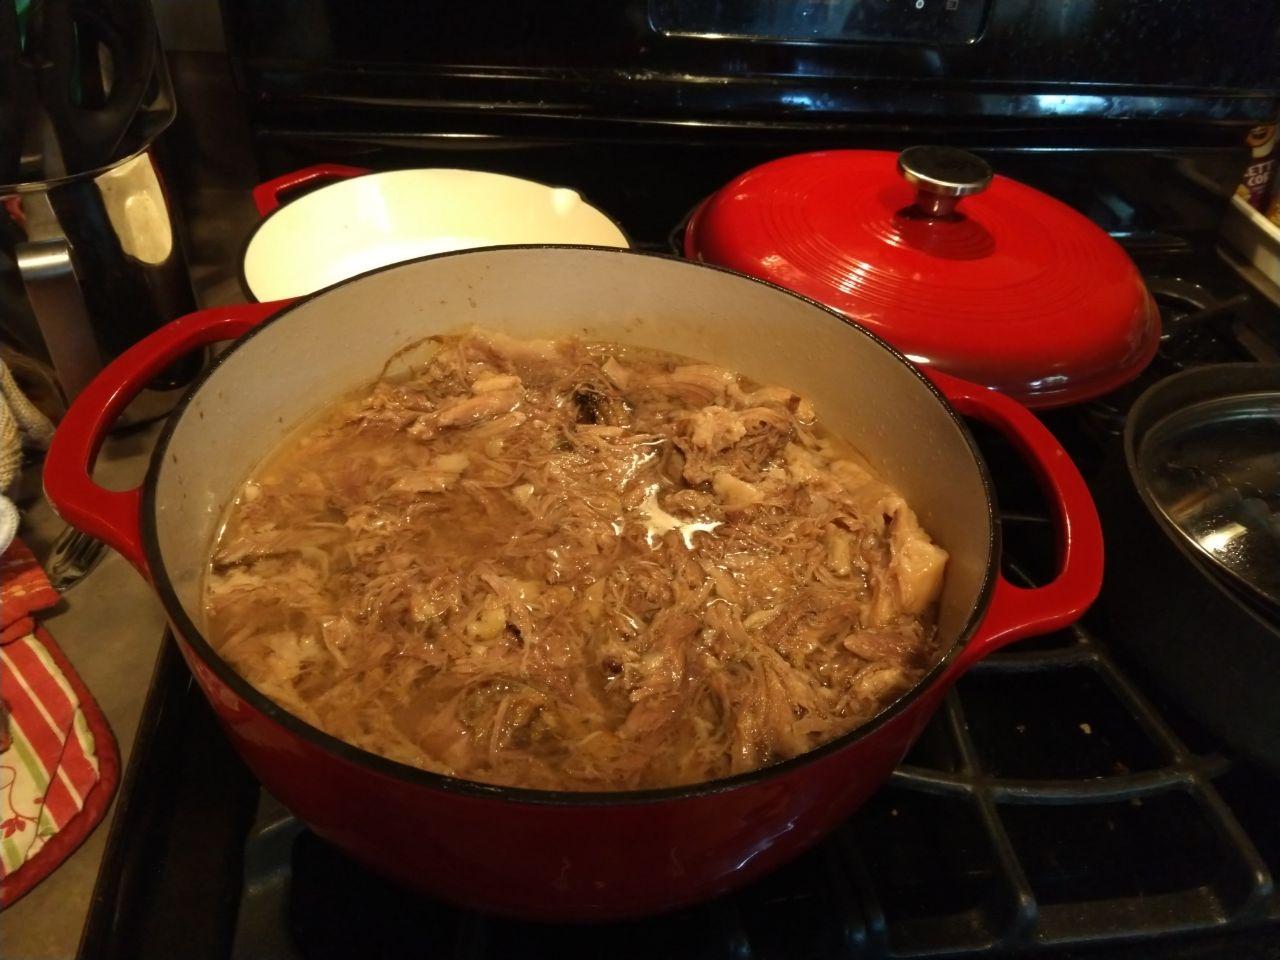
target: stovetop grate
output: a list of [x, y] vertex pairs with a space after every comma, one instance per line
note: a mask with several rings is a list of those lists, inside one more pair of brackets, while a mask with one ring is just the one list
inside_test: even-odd
[[[959, 761], [954, 771], [908, 761], [895, 773], [889, 794], [875, 806], [889, 805], [890, 819], [901, 814], [900, 805], [927, 810], [926, 797], [958, 801], [984, 849], [963, 875], [982, 878], [972, 909], [912, 912], [922, 902], [900, 886], [888, 893], [906, 908], [898, 913], [883, 905], [867, 926], [879, 936], [872, 956], [911, 957], [934, 955], [945, 941], [947, 950], [1019, 950], [1201, 930], [1244, 920], [1280, 917], [1280, 908], [1268, 866], [1212, 782], [1231, 767], [1219, 754], [1200, 755], [1186, 746], [1087, 628], [1078, 627], [1046, 640], [1041, 649], [1000, 653], [975, 666], [947, 700], [941, 718]], [[874, 810], [849, 825], [863, 850], [886, 851], [865, 876], [864, 903], [884, 905], [883, 877], [895, 877], [902, 851]], [[968, 841], [922, 821], [912, 828], [937, 842], [932, 857], [960, 857]]]

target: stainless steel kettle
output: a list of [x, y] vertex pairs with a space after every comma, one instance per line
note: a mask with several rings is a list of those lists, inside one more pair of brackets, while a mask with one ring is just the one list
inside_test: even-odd
[[[111, 154], [94, 154], [88, 150], [105, 118], [81, 107], [54, 109], [55, 97], [43, 95], [44, 113], [30, 103], [8, 106], [25, 113], [22, 157], [7, 170], [22, 181], [0, 186], [0, 330], [5, 341], [24, 354], [50, 363], [69, 401], [117, 354], [171, 319], [195, 308], [177, 214], [160, 167], [154, 142], [176, 116], [175, 100], [153, 23], [135, 19], [134, 27], [154, 49], [146, 61], [147, 76], [121, 119], [123, 126], [98, 143]], [[163, 412], [173, 397], [150, 397], [134, 410], [135, 420]], [[188, 378], [188, 371], [174, 371], [162, 388]], [[19, 56], [31, 60], [30, 37]], [[98, 19], [109, 25], [112, 11], [105, 10]], [[1, 33], [13, 33], [12, 22]], [[48, 82], [30, 81], [33, 88]]]

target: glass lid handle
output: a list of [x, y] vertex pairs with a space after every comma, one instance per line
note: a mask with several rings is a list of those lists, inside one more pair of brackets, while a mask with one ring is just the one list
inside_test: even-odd
[[901, 152], [898, 159], [898, 170], [906, 181], [917, 188], [915, 206], [927, 216], [942, 218], [952, 214], [961, 198], [979, 193], [988, 187], [994, 174], [988, 163], [981, 158], [964, 150], [941, 146], [913, 146]]

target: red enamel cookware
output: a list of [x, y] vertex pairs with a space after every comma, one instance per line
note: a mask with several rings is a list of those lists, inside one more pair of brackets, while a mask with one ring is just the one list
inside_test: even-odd
[[443, 168], [420, 168], [378, 172], [339, 164], [320, 164], [281, 175], [254, 188], [253, 201], [262, 218], [243, 246], [240, 277], [245, 294], [253, 300], [266, 301], [305, 295], [377, 267], [433, 254], [485, 246], [538, 243], [630, 247], [623, 229], [574, 190], [487, 171]]
[[984, 160], [961, 150], [915, 146], [901, 153], [849, 150], [794, 155], [755, 167], [721, 189], [696, 209], [685, 231], [684, 252], [689, 258], [726, 266], [792, 289], [836, 309], [885, 338], [915, 363], [995, 388], [1035, 408], [1077, 403], [1114, 389], [1136, 376], [1153, 357], [1160, 335], [1160, 315], [1134, 264], [1120, 246], [1087, 218], [1057, 200], [1016, 181], [994, 174]]
[[[77, 398], [55, 437], [45, 467], [45, 490], [63, 518], [121, 551], [156, 587], [192, 672], [234, 745], [265, 786], [319, 834], [362, 862], [432, 895], [493, 911], [543, 919], [597, 919], [642, 915], [709, 897], [760, 876], [803, 851], [847, 817], [890, 775], [956, 678], [972, 663], [1013, 640], [1062, 627], [1077, 618], [1098, 593], [1102, 570], [1102, 540], [1094, 506], [1077, 470], [1045, 427], [1021, 405], [997, 393], [936, 372], [927, 377], [873, 335], [830, 310], [769, 284], [679, 259], [602, 248], [504, 247], [435, 256], [368, 273], [296, 302], [213, 308], [177, 320], [119, 357]], [[935, 540], [951, 552], [938, 621], [948, 652], [920, 683], [868, 724], [810, 753], [762, 770], [694, 786], [626, 793], [565, 793], [497, 787], [427, 773], [346, 745], [289, 714], [252, 688], [218, 656], [201, 633], [201, 580], [223, 510], [247, 474], [317, 407], [376, 378], [388, 357], [411, 342], [469, 325], [532, 337], [575, 335], [667, 350], [720, 363], [761, 382], [787, 384], [809, 395], [832, 430], [855, 441], [867, 459], [904, 493]], [[1061, 565], [1054, 581], [1034, 589], [1017, 588], [999, 575], [999, 527], [987, 470], [958, 413], [975, 417], [1004, 432], [1031, 463], [1055, 512]], [[218, 340], [236, 340], [176, 409], [157, 444], [145, 482], [133, 491], [108, 491], [90, 479], [96, 449], [118, 413], [158, 370], [187, 351]]]

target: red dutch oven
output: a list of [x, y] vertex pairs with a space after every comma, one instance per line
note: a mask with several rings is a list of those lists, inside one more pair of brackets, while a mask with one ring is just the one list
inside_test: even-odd
[[255, 186], [251, 194], [261, 219], [246, 239], [240, 263], [241, 286], [249, 300], [264, 301], [302, 296], [381, 266], [438, 253], [494, 245], [563, 244], [629, 247], [630, 243], [622, 228], [572, 190], [487, 171], [444, 168], [416, 168], [377, 172], [364, 168], [325, 163], [287, 173]]
[[915, 363], [998, 389], [1032, 407], [1045, 408], [1080, 402], [1114, 390], [1138, 375], [1154, 356], [1160, 336], [1160, 314], [1133, 262], [1117, 243], [1089, 219], [1050, 196], [994, 172], [980, 157], [953, 148], [922, 146], [902, 151], [835, 150], [784, 157], [746, 172], [708, 198], [692, 215], [684, 236], [684, 255], [774, 282], [831, 306], [885, 338]]
[[[1100, 589], [1102, 536], [1089, 492], [1063, 449], [1032, 414], [1005, 396], [942, 374], [926, 376], [867, 330], [806, 299], [741, 275], [668, 257], [586, 247], [502, 247], [448, 254], [400, 264], [333, 286], [302, 301], [213, 308], [178, 319], [120, 356], [76, 400], [53, 440], [45, 470], [46, 494], [66, 521], [112, 545], [155, 585], [187, 661], [231, 741], [264, 785], [317, 833], [369, 866], [429, 894], [490, 911], [549, 920], [619, 918], [671, 909], [742, 885], [799, 854], [847, 817], [890, 776], [952, 684], [971, 664], [1015, 639], [1064, 627], [1080, 615]], [[695, 786], [622, 793], [561, 793], [490, 786], [425, 772], [351, 747], [304, 723], [257, 692], [220, 658], [201, 632], [201, 581], [223, 510], [251, 469], [317, 407], [377, 377], [387, 357], [422, 337], [471, 325], [539, 338], [571, 334], [668, 350], [717, 362], [762, 382], [787, 384], [809, 395], [832, 430], [849, 438], [906, 497], [950, 558], [938, 623], [948, 652], [920, 682], [870, 723], [805, 755], [757, 771]], [[1030, 462], [1054, 510], [1061, 564], [1054, 580], [1033, 590], [1014, 586], [1000, 575], [997, 514], [987, 470], [959, 414], [976, 418], [1002, 431]], [[163, 429], [143, 485], [127, 492], [102, 489], [90, 477], [97, 449], [116, 416], [156, 372], [189, 350], [221, 340], [237, 340], [191, 390]]]

